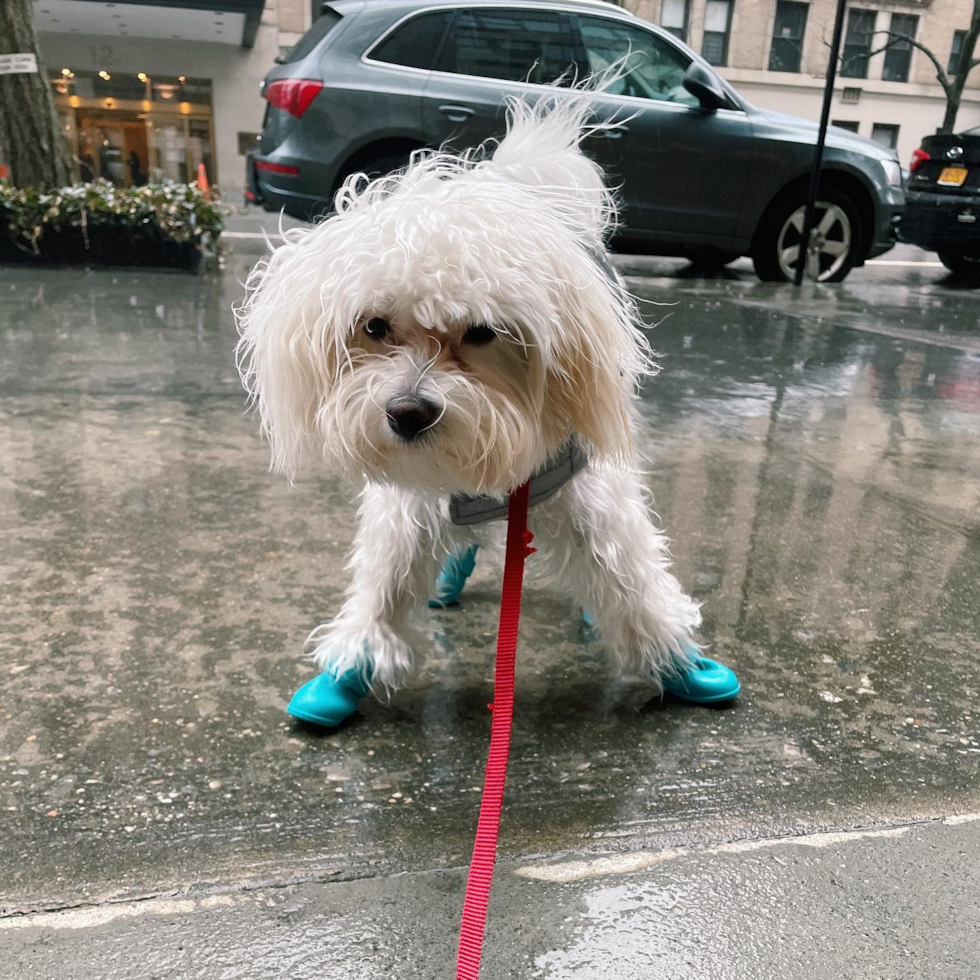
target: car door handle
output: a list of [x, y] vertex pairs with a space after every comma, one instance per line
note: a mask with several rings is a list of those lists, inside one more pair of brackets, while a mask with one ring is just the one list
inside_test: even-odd
[[614, 129], [606, 129], [598, 131], [594, 135], [599, 138], [610, 139], [620, 139], [628, 134], [628, 128], [621, 125]]
[[438, 110], [445, 115], [450, 121], [457, 122], [464, 122], [474, 115], [475, 110], [466, 106], [454, 105], [441, 105]]

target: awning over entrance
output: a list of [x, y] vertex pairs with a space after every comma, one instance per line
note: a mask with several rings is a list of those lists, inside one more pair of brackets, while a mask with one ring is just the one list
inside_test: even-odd
[[132, 37], [187, 41], [200, 41], [252, 48], [266, 0], [116, 0], [112, 2], [97, 0], [33, 0], [36, 29], [40, 32], [85, 34], [124, 38]]

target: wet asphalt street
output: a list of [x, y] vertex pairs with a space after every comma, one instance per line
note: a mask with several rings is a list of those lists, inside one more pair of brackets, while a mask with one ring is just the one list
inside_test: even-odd
[[[869, 266], [838, 287], [763, 285], [742, 269], [704, 280], [673, 261], [619, 259], [648, 316], [664, 369], [642, 394], [649, 479], [684, 582], [705, 605], [705, 640], [741, 677], [743, 694], [732, 708], [712, 710], [656, 699], [639, 679], [612, 680], [598, 641], [554, 593], [530, 586], [522, 628], [514, 744], [486, 960], [486, 978], [976, 977], [980, 970], [977, 936], [980, 812], [980, 292], [959, 287], [932, 265]], [[387, 706], [367, 702], [355, 722], [328, 736], [292, 726], [282, 710], [291, 691], [312, 673], [299, 654], [303, 637], [338, 605], [354, 515], [349, 487], [311, 476], [291, 487], [272, 474], [234, 371], [232, 305], [255, 247], [241, 238], [223, 274], [197, 277], [159, 273], [0, 270], [0, 952], [10, 977], [448, 978], [487, 742], [500, 567], [485, 560], [459, 608], [432, 615], [431, 648], [417, 682]]]

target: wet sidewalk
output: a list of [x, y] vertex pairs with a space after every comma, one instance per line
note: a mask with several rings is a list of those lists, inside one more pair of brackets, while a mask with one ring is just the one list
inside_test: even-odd
[[[973, 980], [977, 974], [976, 926], [980, 900], [972, 872], [980, 863], [980, 824], [953, 822], [741, 842], [710, 847], [634, 852], [618, 857], [553, 864], [542, 862], [498, 864], [482, 977], [492, 980], [781, 980], [799, 976], [811, 980]], [[105, 904], [0, 919], [0, 952], [11, 976], [65, 980], [203, 980], [213, 978], [328, 980], [447, 980], [452, 977], [464, 872], [457, 868], [336, 883], [309, 883]]]
[[[236, 336], [230, 311], [243, 267], [209, 278], [128, 272], [0, 271], [0, 550], [3, 596], [0, 638], [0, 905], [9, 914], [157, 895], [224, 895], [234, 887], [346, 881], [446, 870], [447, 907], [458, 905], [459, 871], [469, 856], [487, 739], [500, 568], [485, 560], [459, 608], [432, 615], [428, 656], [414, 686], [330, 736], [294, 728], [282, 711], [290, 692], [312, 672], [299, 656], [302, 639], [337, 607], [354, 520], [351, 488], [328, 479], [306, 478], [292, 487], [267, 472], [267, 453], [245, 408], [231, 354]], [[598, 641], [556, 594], [531, 586], [522, 629], [514, 745], [501, 853], [509, 865], [797, 834], [891, 826], [980, 810], [980, 586], [980, 295], [926, 283], [885, 282], [794, 290], [744, 279], [631, 278], [645, 304], [665, 369], [643, 394], [649, 478], [683, 581], [703, 602], [709, 648], [738, 671], [744, 692], [733, 708], [707, 711], [651, 695], [640, 679], [612, 680]], [[559, 967], [534, 976], [632, 976]]]

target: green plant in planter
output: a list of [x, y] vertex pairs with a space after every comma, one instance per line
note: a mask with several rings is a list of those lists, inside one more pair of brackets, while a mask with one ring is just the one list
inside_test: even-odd
[[153, 265], [196, 265], [202, 252], [214, 248], [225, 224], [220, 204], [206, 199], [195, 183], [183, 184], [168, 180], [139, 187], [118, 188], [104, 179], [43, 193], [15, 187], [0, 180], [0, 247], [9, 259], [18, 251], [42, 261]]

